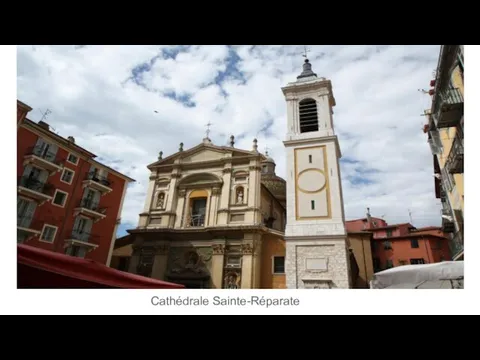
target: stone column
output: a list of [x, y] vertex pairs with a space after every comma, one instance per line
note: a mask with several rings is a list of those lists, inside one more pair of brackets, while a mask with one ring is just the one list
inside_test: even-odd
[[211, 276], [212, 288], [219, 289], [223, 289], [223, 275], [224, 261], [225, 245], [225, 241], [216, 241], [212, 244], [212, 248], [213, 252], [212, 255]]
[[217, 214], [220, 191], [220, 188], [214, 187], [212, 190], [210, 198], [209, 214], [208, 218], [208, 222], [207, 226], [215, 226], [217, 222]]
[[166, 212], [174, 212], [175, 210], [173, 206], [175, 204], [176, 196], [178, 181], [181, 176], [181, 174], [180, 170], [178, 167], [179, 160], [175, 160], [175, 165], [177, 165], [174, 169], [171, 175], [171, 180], [168, 192], [168, 196], [167, 201], [165, 208]]
[[155, 247], [156, 252], [155, 254], [151, 277], [157, 279], [162, 280], [166, 280], [166, 276], [168, 257], [169, 248], [168, 244], [160, 244]]
[[249, 187], [248, 198], [247, 202], [249, 207], [255, 209], [252, 221], [255, 224], [261, 222], [260, 210], [261, 202], [261, 188], [260, 175], [261, 167], [256, 159], [250, 163], [249, 169]]
[[242, 258], [242, 268], [241, 289], [251, 289], [253, 286], [252, 279], [253, 281], [253, 241], [249, 241], [244, 243], [241, 245], [243, 257]]
[[228, 210], [230, 206], [231, 181], [231, 173], [232, 169], [230, 163], [226, 163], [223, 172], [223, 183], [222, 192], [220, 198], [220, 212], [218, 218], [217, 225], [224, 225], [228, 223]]
[[262, 241], [262, 237], [254, 242], [253, 255], [253, 283], [252, 288], [258, 289], [261, 288], [261, 267]]
[[184, 189], [180, 189], [178, 193], [179, 198], [178, 199], [176, 210], [175, 228], [179, 228], [183, 226], [183, 222], [185, 214], [185, 210], [186, 190]]

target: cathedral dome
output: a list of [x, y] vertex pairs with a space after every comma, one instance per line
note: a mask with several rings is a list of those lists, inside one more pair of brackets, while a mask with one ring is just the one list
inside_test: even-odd
[[276, 165], [274, 159], [268, 155], [268, 151], [265, 155], [267, 157], [262, 162], [262, 167], [261, 182], [280, 202], [285, 208], [286, 204], [286, 181], [280, 177], [275, 174], [275, 167]]

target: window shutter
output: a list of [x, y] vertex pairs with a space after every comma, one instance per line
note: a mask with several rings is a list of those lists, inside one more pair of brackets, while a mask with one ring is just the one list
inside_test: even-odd
[[28, 228], [31, 224], [36, 207], [36, 203], [32, 201], [29, 201], [24, 214], [24, 219], [22, 219], [22, 226], [26, 228]]
[[85, 224], [84, 229], [85, 237], [84, 235], [83, 241], [88, 242], [90, 235], [93, 223], [94, 222], [90, 219], [88, 219]]
[[95, 206], [98, 206], [100, 201], [100, 192], [96, 191], [95, 190], [93, 198], [93, 202]]
[[23, 176], [26, 177], [28, 177], [32, 171], [33, 168], [32, 165], [26, 165], [24, 168]]
[[84, 258], [86, 254], [86, 249], [83, 247], [79, 247], [78, 251], [76, 256], [80, 258]]
[[42, 170], [39, 175], [37, 179], [39, 182], [43, 184], [46, 183], [47, 179], [49, 175], [48, 171], [44, 170]]
[[55, 144], [51, 144], [48, 149], [47, 156], [46, 154], [46, 159], [50, 161], [54, 161], [56, 157], [58, 150], [58, 146]]
[[47, 144], [45, 142], [42, 138], [39, 137], [35, 146], [34, 149], [33, 153], [36, 155], [41, 156], [42, 153]]
[[77, 216], [75, 219], [73, 227], [73, 232], [79, 232], [80, 219], [81, 218]]
[[429, 132], [431, 133], [431, 136], [433, 141], [433, 145], [434, 143], [437, 148], [438, 146], [439, 151], [441, 152], [443, 148], [443, 146], [440, 135], [439, 131], [434, 130], [434, 131]]

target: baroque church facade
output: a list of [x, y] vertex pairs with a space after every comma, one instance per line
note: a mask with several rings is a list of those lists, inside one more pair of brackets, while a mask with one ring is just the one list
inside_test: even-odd
[[137, 228], [130, 230], [127, 237], [117, 240], [123, 244], [115, 252], [129, 255], [128, 271], [134, 273], [183, 284], [188, 288], [222, 288], [226, 289], [251, 288], [316, 288], [352, 288], [352, 265], [356, 264], [354, 256], [349, 251], [345, 220], [339, 161], [341, 154], [338, 139], [334, 132], [333, 119], [334, 97], [330, 80], [316, 77], [307, 58], [298, 79], [282, 88], [287, 106], [287, 131], [284, 145], [286, 150], [287, 176], [285, 180], [275, 174], [275, 161], [267, 154], [259, 153], [255, 139], [251, 151], [235, 148], [233, 135], [229, 146], [217, 146], [207, 137], [198, 145], [185, 151], [181, 143], [178, 152], [163, 159], [161, 152], [158, 161], [148, 166], [151, 173], [144, 209], [140, 216]]
[[148, 166], [151, 173], [144, 210], [140, 215], [137, 228], [129, 230], [129, 242], [132, 246], [129, 268], [129, 272], [164, 280], [183, 284], [188, 288], [225, 288], [230, 289], [247, 288], [285, 288], [284, 258], [285, 248], [283, 239], [285, 226], [286, 182], [275, 174], [275, 163], [272, 158], [258, 152], [256, 139], [250, 151], [235, 148], [233, 135], [229, 146], [217, 146], [207, 137], [198, 145], [185, 151], [182, 143], [178, 152], [165, 158], [160, 155], [158, 161]]

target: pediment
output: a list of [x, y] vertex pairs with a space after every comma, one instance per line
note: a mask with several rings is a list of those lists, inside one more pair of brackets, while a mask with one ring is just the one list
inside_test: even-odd
[[229, 154], [233, 157], [247, 156], [256, 154], [252, 151], [250, 151], [223, 146], [218, 146], [211, 144], [206, 144], [202, 143], [190, 149], [175, 153], [165, 158], [148, 165], [148, 168], [174, 164], [176, 160], [181, 158], [182, 162], [189, 163], [220, 160]]
[[219, 160], [225, 157], [226, 151], [220, 151], [216, 149], [211, 149], [206, 148], [202, 149], [199, 149], [201, 150], [182, 158], [183, 162], [187, 162], [190, 163], [208, 161]]

